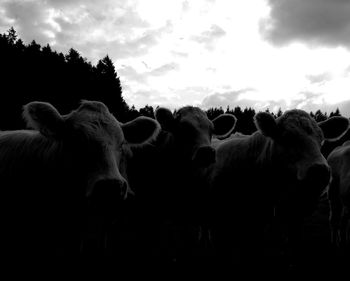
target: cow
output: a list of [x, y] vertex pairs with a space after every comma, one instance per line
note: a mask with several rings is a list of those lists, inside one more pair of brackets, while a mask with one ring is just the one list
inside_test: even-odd
[[332, 179], [327, 192], [330, 209], [330, 216], [329, 218], [331, 234], [331, 242], [338, 247], [343, 248], [350, 244], [350, 230], [349, 232], [350, 224], [350, 141], [346, 141], [343, 145], [336, 148], [330, 153], [327, 159], [332, 172]]
[[62, 116], [54, 106], [46, 102], [33, 101], [23, 106], [23, 116], [29, 129], [0, 132], [0, 167], [2, 219], [2, 237], [1, 242], [6, 249], [2, 255], [15, 260], [23, 258], [28, 262], [33, 261], [34, 252], [42, 262], [47, 257], [69, 257], [79, 255], [81, 234], [85, 232], [85, 223], [90, 212], [113, 218], [120, 209], [121, 203], [132, 193], [127, 176], [127, 164], [132, 156], [131, 147], [140, 146], [156, 137], [160, 129], [160, 124], [151, 118], [141, 117], [124, 124], [120, 123], [109, 111], [103, 102], [83, 100], [78, 108]]
[[258, 257], [257, 253], [263, 244], [262, 240], [264, 229], [272, 216], [276, 215], [286, 224], [290, 242], [297, 241], [298, 233], [304, 217], [311, 214], [316, 207], [320, 195], [330, 181], [330, 169], [320, 150], [324, 139], [335, 139], [348, 129], [349, 123], [346, 118], [335, 117], [321, 123], [317, 123], [304, 111], [295, 109], [287, 111], [281, 116], [276, 119], [270, 114], [266, 112], [260, 112], [255, 115], [255, 123], [258, 130], [251, 135], [236, 135], [221, 141], [217, 140], [212, 142], [216, 152], [216, 162], [207, 167], [198, 171], [198, 179], [202, 186], [206, 186], [207, 196], [205, 204], [209, 228], [218, 259], [222, 262], [235, 260], [239, 264], [250, 264], [255, 258], [255, 265], [263, 262]]
[[322, 147], [321, 151], [325, 158], [328, 158], [329, 154], [336, 148], [340, 146], [344, 143], [350, 140], [350, 130], [348, 130], [344, 133], [345, 134], [336, 140], [332, 141], [325, 141], [325, 142]]
[[[156, 109], [155, 117], [161, 126], [161, 131], [156, 139], [141, 152], [137, 149], [133, 150], [135, 156], [132, 160], [134, 164], [134, 175], [130, 175], [130, 183], [135, 189], [135, 197], [137, 208], [142, 210], [137, 212], [141, 230], [137, 233], [143, 233], [143, 239], [147, 239], [142, 244], [153, 248], [142, 251], [146, 253], [153, 252], [156, 259], [181, 261], [186, 256], [190, 256], [193, 245], [198, 237], [198, 216], [200, 212], [198, 204], [202, 195], [202, 190], [192, 176], [195, 169], [207, 167], [216, 161], [216, 152], [211, 146], [211, 138], [216, 137], [223, 138], [230, 135], [236, 125], [236, 118], [230, 114], [223, 114], [210, 121], [203, 110], [197, 107], [185, 106], [172, 113], [168, 108], [161, 107]], [[151, 256], [147, 256], [148, 261]]]

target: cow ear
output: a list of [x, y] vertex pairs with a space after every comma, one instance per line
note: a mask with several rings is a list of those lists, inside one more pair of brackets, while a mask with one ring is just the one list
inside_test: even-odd
[[38, 102], [34, 101], [36, 102], [31, 102], [23, 106], [23, 117], [26, 121], [27, 127], [40, 131], [41, 134], [48, 137], [55, 137], [59, 136], [62, 132], [64, 126], [64, 121], [62, 117], [58, 111], [51, 104], [44, 102]]
[[160, 124], [155, 120], [151, 118], [142, 116], [131, 121], [121, 125], [125, 139], [132, 146], [140, 146], [156, 138], [160, 130]]
[[334, 141], [339, 139], [346, 133], [349, 128], [349, 121], [347, 118], [340, 116], [335, 116], [323, 121], [318, 123], [319, 127], [322, 129], [323, 133], [325, 139], [329, 141]]
[[174, 126], [175, 122], [175, 119], [172, 113], [169, 109], [160, 107], [161, 108], [157, 108], [155, 112], [155, 117], [156, 119], [159, 123], [162, 129], [170, 132], [173, 131]]
[[255, 118], [255, 124], [260, 132], [265, 136], [267, 137], [276, 138], [278, 134], [278, 129], [277, 124], [275, 119], [270, 113], [264, 112], [260, 112], [255, 115], [254, 120]]
[[109, 111], [106, 105], [103, 103], [99, 101], [93, 101], [85, 100], [81, 100], [79, 108], [78, 107], [77, 111], [87, 110], [103, 114], [108, 114], [109, 112]]
[[235, 127], [237, 120], [235, 116], [231, 114], [221, 114], [213, 120], [212, 121], [212, 122], [214, 126], [214, 136], [220, 139], [228, 137], [231, 134]]

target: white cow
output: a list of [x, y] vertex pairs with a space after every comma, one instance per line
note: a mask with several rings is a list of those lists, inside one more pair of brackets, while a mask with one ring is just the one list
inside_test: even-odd
[[142, 247], [152, 247], [152, 249], [143, 250], [144, 253], [154, 253], [163, 259], [170, 257], [178, 260], [190, 257], [192, 249], [198, 241], [198, 218], [201, 211], [198, 205], [204, 194], [202, 187], [195, 180], [193, 176], [196, 169], [209, 166], [216, 161], [216, 152], [211, 145], [212, 138], [217, 137], [223, 138], [229, 135], [235, 127], [236, 119], [232, 114], [223, 114], [211, 121], [203, 110], [197, 107], [185, 106], [173, 113], [168, 108], [158, 108], [155, 113], [155, 117], [161, 125], [161, 131], [157, 138], [142, 151], [134, 149], [134, 171], [130, 178], [131, 185], [135, 188], [135, 199], [138, 205], [132, 210], [138, 210], [136, 215], [140, 220], [142, 238], [147, 239], [138, 249]]
[[68, 255], [78, 252], [80, 235], [83, 231], [87, 208], [93, 208], [103, 214], [113, 216], [121, 202], [130, 192], [126, 171], [128, 161], [132, 155], [130, 147], [139, 146], [155, 137], [160, 129], [159, 123], [150, 118], [141, 117], [125, 124], [120, 124], [103, 103], [95, 101], [82, 101], [78, 108], [66, 115], [61, 115], [51, 104], [44, 102], [31, 102], [24, 106], [23, 116], [31, 130], [4, 131], [0, 132], [0, 155], [1, 203], [3, 210], [1, 215], [3, 254], [10, 258], [27, 257], [26, 262], [34, 262], [33, 252], [42, 260], [57, 253]]
[[255, 115], [255, 121], [258, 131], [249, 136], [239, 135], [234, 135], [225, 140], [212, 142], [216, 152], [216, 162], [207, 168], [199, 170], [199, 178], [203, 186], [207, 185], [208, 195], [202, 206], [207, 206], [207, 215], [215, 247], [219, 256], [224, 256], [223, 260], [230, 260], [234, 252], [237, 258], [246, 262], [253, 259], [261, 241], [263, 230], [269, 218], [275, 213], [286, 223], [290, 240], [297, 241], [298, 230], [302, 223], [304, 216], [311, 214], [317, 205], [319, 196], [329, 183], [330, 177], [330, 169], [326, 160], [320, 152], [323, 141], [328, 138], [335, 138], [347, 130], [349, 123], [346, 118], [337, 117], [318, 124], [305, 112], [301, 110], [289, 110], [276, 120], [270, 113], [261, 112]]

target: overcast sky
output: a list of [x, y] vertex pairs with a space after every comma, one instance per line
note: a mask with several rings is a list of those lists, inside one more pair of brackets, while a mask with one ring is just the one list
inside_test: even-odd
[[173, 108], [191, 104], [206, 108], [214, 106], [250, 106], [259, 111], [268, 108], [275, 111], [280, 107], [284, 110], [291, 108], [300, 108], [308, 111], [320, 109], [329, 112], [338, 107], [343, 115], [350, 116], [350, 0], [195, 0], [0, 0], [0, 32], [4, 34], [12, 25], [26, 44], [34, 39], [42, 45], [50, 44], [53, 49], [66, 53], [71, 46], [94, 64], [107, 54], [113, 59], [118, 74], [122, 82], [124, 98], [128, 103], [139, 108], [147, 104], [167, 106]]

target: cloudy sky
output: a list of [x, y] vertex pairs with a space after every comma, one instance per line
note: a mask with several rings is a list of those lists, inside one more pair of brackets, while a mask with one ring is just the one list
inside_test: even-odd
[[0, 32], [4, 34], [12, 25], [26, 44], [34, 39], [42, 45], [50, 44], [53, 49], [66, 53], [71, 46], [94, 64], [107, 54], [112, 58], [122, 82], [124, 97], [128, 104], [141, 107], [147, 104], [167, 106], [173, 108], [190, 104], [206, 108], [214, 106], [250, 106], [258, 110], [300, 108], [308, 111], [320, 109], [329, 112], [338, 107], [343, 115], [350, 116], [350, 0], [246, 0], [242, 1], [214, 0], [8, 0], [0, 0]]

